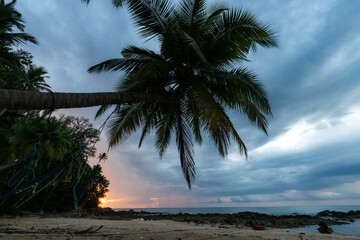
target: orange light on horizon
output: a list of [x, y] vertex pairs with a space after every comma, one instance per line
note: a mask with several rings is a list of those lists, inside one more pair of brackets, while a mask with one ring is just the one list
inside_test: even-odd
[[103, 204], [107, 203], [107, 202], [106, 198], [100, 198], [99, 201], [100, 201], [100, 205], [104, 205]]

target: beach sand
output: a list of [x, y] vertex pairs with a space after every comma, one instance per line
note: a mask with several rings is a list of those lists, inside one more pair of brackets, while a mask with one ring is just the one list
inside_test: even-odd
[[[307, 239], [311, 240], [344, 239], [360, 239], [360, 236], [338, 235], [334, 234], [330, 235], [320, 234], [304, 234], [301, 239], [299, 233], [289, 232], [259, 231], [235, 228], [217, 228], [193, 226], [185, 223], [167, 220], [155, 221], [149, 221], [137, 220], [129, 221], [105, 220], [78, 218], [55, 218], [27, 217], [19, 218], [0, 218], [0, 239], [62, 239], [66, 240], [79, 239], [111, 239], [115, 240], [119, 239], [140, 240], [177, 240], [196, 239], [200, 240], [213, 239], [222, 240], [231, 239], [256, 240], [292, 240]], [[95, 226], [86, 233], [78, 233]], [[100, 230], [90, 233], [100, 226], [104, 226]]]

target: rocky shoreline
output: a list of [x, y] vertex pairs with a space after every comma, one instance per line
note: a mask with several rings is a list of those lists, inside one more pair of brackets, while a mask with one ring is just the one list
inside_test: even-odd
[[170, 220], [210, 226], [214, 226], [226, 228], [229, 227], [239, 227], [248, 226], [250, 221], [260, 223], [264, 222], [268, 228], [294, 228], [312, 225], [317, 225], [320, 221], [324, 221], [328, 225], [336, 225], [349, 224], [359, 218], [360, 218], [360, 211], [339, 212], [335, 211], [322, 211], [315, 215], [304, 215], [300, 214], [284, 215], [271, 215], [253, 212], [242, 212], [231, 214], [191, 214], [185, 213], [169, 214], [130, 210], [128, 211], [115, 211], [110, 208], [98, 208], [88, 211], [84, 211], [61, 213], [48, 213], [41, 215], [44, 217], [62, 217], [89, 218], [109, 220], [128, 220], [143, 219], [144, 221], [151, 220]]

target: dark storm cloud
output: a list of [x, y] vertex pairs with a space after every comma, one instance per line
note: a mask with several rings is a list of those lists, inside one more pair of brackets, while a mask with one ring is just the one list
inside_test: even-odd
[[[279, 49], [259, 49], [258, 53], [249, 55], [250, 62], [243, 65], [256, 72], [269, 93], [274, 118], [269, 119], [269, 137], [257, 129], [241, 116], [230, 114], [249, 150], [249, 159], [240, 156], [235, 146], [230, 147], [228, 158], [221, 158], [212, 142], [206, 138], [201, 146], [195, 146], [195, 156], [197, 167], [197, 180], [190, 193], [182, 175], [176, 145], [172, 142], [165, 156], [161, 161], [154, 147], [154, 136], [150, 135], [138, 151], [139, 134], [134, 135], [118, 147], [111, 150], [104, 169], [111, 181], [111, 195], [118, 193], [133, 195], [147, 200], [161, 196], [186, 196], [199, 202], [211, 204], [312, 200], [336, 200], [360, 198], [360, 192], [348, 190], [359, 185], [360, 151], [360, 128], [353, 122], [360, 120], [360, 67], [360, 31], [357, 24], [360, 20], [360, 2], [327, 0], [309, 1], [250, 0], [238, 1], [226, 1], [231, 6], [248, 8], [257, 15], [262, 22], [271, 23], [278, 36]], [[90, 74], [86, 72], [89, 67], [104, 60], [119, 57], [122, 49], [129, 44], [157, 49], [158, 45], [154, 41], [146, 42], [139, 38], [125, 9], [116, 9], [107, 1], [93, 1], [88, 7], [79, 0], [47, 1], [20, 1], [16, 4], [27, 22], [27, 31], [38, 38], [39, 46], [25, 46], [35, 57], [35, 62], [48, 70], [51, 77], [50, 83], [55, 91], [81, 92], [112, 91], [122, 73]], [[70, 114], [83, 115], [93, 119], [96, 108], [64, 111]], [[125, 192], [120, 192], [125, 182], [128, 187]], [[105, 137], [101, 146], [106, 150]]]

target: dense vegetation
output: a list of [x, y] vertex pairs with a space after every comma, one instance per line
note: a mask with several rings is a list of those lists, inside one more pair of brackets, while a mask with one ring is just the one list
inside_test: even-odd
[[[51, 111], [24, 111], [0, 110], [0, 212], [9, 212], [17, 210], [35, 211], [39, 210], [52, 211], [67, 211], [79, 206], [86, 208], [93, 208], [98, 206], [100, 198], [105, 197], [110, 182], [103, 176], [100, 161], [106, 158], [106, 154], [99, 154], [99, 164], [91, 167], [88, 162], [88, 157], [95, 157], [96, 153], [95, 143], [99, 140], [100, 132], [91, 125], [87, 119], [68, 116], [51, 117]], [[31, 54], [25, 51], [16, 49], [19, 43], [29, 42], [36, 43], [35, 38], [23, 32], [25, 27], [20, 13], [14, 9], [14, 2], [7, 4], [0, 0], [0, 62], [0, 89], [11, 89], [31, 91], [50, 91], [50, 87], [46, 82], [47, 74], [46, 70], [33, 64]], [[15, 26], [21, 33], [14, 33]]]

